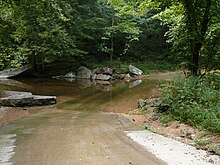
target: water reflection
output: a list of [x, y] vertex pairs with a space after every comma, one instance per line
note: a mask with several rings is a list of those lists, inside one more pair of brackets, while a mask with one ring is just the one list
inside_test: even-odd
[[[102, 91], [111, 91], [112, 89], [112, 84], [115, 82], [107, 81], [96, 80], [84, 79], [77, 79], [79, 80], [74, 80], [78, 83], [79, 87], [83, 89], [92, 87], [93, 86], [97, 87], [95, 88]], [[144, 82], [141, 80], [136, 80], [127, 82], [125, 83], [128, 83], [128, 87], [131, 88], [133, 88], [141, 84], [142, 83]]]
[[78, 79], [77, 82], [80, 88], [85, 89], [83, 88], [88, 88], [92, 86], [92, 81], [89, 79]]
[[129, 82], [129, 88], [133, 88], [139, 85], [144, 81], [140, 80], [134, 80], [136, 81]]

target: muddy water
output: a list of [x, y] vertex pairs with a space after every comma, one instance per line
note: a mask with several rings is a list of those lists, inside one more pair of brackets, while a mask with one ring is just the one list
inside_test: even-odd
[[128, 83], [122, 82], [110, 85], [95, 85], [90, 82], [79, 82], [81, 83], [53, 80], [21, 80], [22, 87], [13, 87], [13, 89], [25, 91], [30, 91], [35, 94], [48, 95], [56, 95], [58, 99], [58, 103], [53, 106], [49, 106], [38, 112], [16, 121], [0, 129], [0, 164], [7, 165], [15, 164], [18, 165], [61, 165], [115, 165], [128, 164], [143, 165], [147, 164], [152, 165], [156, 165], [165, 164], [153, 155], [127, 137], [125, 131], [138, 130], [143, 129], [135, 126], [125, 118], [107, 112], [126, 112], [136, 107], [138, 99], [158, 96], [157, 86], [159, 82], [155, 81], [147, 81], [143, 82], [139, 81]]

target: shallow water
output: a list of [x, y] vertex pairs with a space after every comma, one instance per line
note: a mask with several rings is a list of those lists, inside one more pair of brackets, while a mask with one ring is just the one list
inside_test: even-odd
[[[68, 164], [92, 164], [91, 162], [96, 161], [96, 164], [128, 164], [132, 161], [137, 164], [143, 161], [150, 162], [153, 164], [162, 164], [161, 162], [125, 137], [124, 131], [140, 129], [122, 117], [103, 112], [126, 112], [137, 107], [138, 100], [158, 96], [158, 81], [139, 81], [127, 83], [123, 82], [114, 83], [109, 85], [99, 85], [94, 82], [70, 82], [62, 80], [53, 80], [37, 79], [35, 80], [19, 80], [19, 86], [9, 87], [14, 90], [30, 91], [34, 94], [47, 95], [53, 95], [57, 96], [58, 101], [57, 105], [49, 106], [38, 112], [16, 121], [0, 129], [0, 164], [6, 165], [15, 164]], [[130, 158], [129, 154], [135, 155]], [[119, 149], [117, 146], [121, 146]]]

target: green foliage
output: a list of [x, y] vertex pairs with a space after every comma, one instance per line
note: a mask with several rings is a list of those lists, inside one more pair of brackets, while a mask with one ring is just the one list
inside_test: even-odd
[[[211, 1], [205, 0], [193, 1], [181, 0], [177, 1], [169, 0], [158, 0], [154, 1], [148, 0], [131, 1], [123, 0], [103, 0], [91, 1], [73, 0], [21, 1], [6, 0], [0, 2], [0, 69], [13, 67], [17, 67], [29, 62], [33, 64], [36, 70], [43, 69], [45, 64], [65, 62], [71, 62], [85, 60], [89, 63], [90, 58], [99, 61], [105, 60], [114, 54], [114, 59], [125, 61], [132, 61], [146, 63], [158, 63], [158, 61], [169, 63], [181, 63], [182, 66], [190, 67], [191, 70], [203, 69], [210, 70], [220, 68], [220, 37], [219, 18], [218, 13], [220, 8], [219, 1]], [[170, 52], [171, 46], [173, 51], [172, 58]]]
[[[102, 37], [103, 42], [100, 45], [100, 50], [105, 53], [110, 54], [110, 64], [112, 61], [113, 54], [119, 56], [117, 55], [122, 55], [126, 53], [128, 50], [131, 42], [137, 40], [141, 32], [139, 27], [137, 23], [138, 15], [139, 15], [137, 11], [135, 9], [136, 6], [131, 2], [130, 2], [123, 0], [119, 0], [103, 1], [103, 0], [99, 2], [102, 4], [103, 8], [107, 9], [108, 13], [108, 15], [106, 15], [107, 20], [109, 21], [108, 25], [104, 28], [104, 33]], [[115, 41], [120, 41], [120, 48], [116, 47], [118, 43]], [[115, 51], [118, 50], [120, 51]]]
[[219, 98], [220, 100], [220, 90], [213, 89], [213, 85], [211, 80], [212, 76], [210, 77], [199, 78], [197, 77], [187, 77], [189, 78], [178, 77], [173, 81], [166, 84], [162, 86], [162, 92], [161, 99], [162, 103], [159, 108], [163, 107], [167, 107], [167, 113], [171, 115], [175, 119], [186, 123], [195, 127], [207, 130], [213, 132], [220, 132], [220, 115], [219, 111], [220, 105]]
[[220, 88], [220, 73], [216, 72], [212, 72], [214, 73], [209, 73], [205, 75], [205, 77], [210, 85], [211, 88], [217, 90], [219, 90]]
[[220, 20], [216, 13], [220, 10], [219, 1], [207, 0], [201, 0], [197, 1], [189, 0], [181, 0], [177, 1], [170, 0], [166, 1], [160, 1], [167, 7], [154, 17], [159, 19], [166, 25], [170, 28], [166, 33], [168, 39], [167, 41], [172, 44], [172, 49], [177, 56], [176, 58], [180, 58], [181, 61], [191, 70], [194, 75], [197, 75], [201, 69], [211, 70], [219, 68], [219, 48], [220, 44], [219, 39], [219, 24]]
[[88, 49], [87, 43], [90, 43], [90, 47], [97, 46], [95, 40], [101, 37], [93, 35], [96, 33], [101, 33], [99, 30], [103, 22], [102, 18], [98, 16], [99, 12], [96, 6], [96, 1], [89, 1], [85, 2], [76, 0], [60, 1], [62, 0], [50, 0], [46, 1], [18, 1], [0, 2], [0, 40], [1, 38], [0, 46], [1, 54], [0, 65], [1, 69], [9, 67], [17, 67], [25, 63], [30, 62], [34, 65], [36, 69], [40, 67], [44, 67], [44, 64], [57, 62], [72, 61], [77, 57], [86, 55], [92, 49]]
[[[164, 26], [160, 26], [160, 21], [152, 17], [158, 9], [155, 10], [151, 8], [158, 8], [159, 3], [155, 5], [141, 3], [134, 1], [119, 0], [115, 1], [100, 0], [96, 1], [68, 0], [63, 1], [59, 0], [35, 1], [0, 1], [0, 70], [5, 68], [18, 67], [27, 63], [33, 63], [35, 71], [40, 71], [45, 70], [45, 65], [67, 62], [68, 63], [78, 61], [78, 63], [87, 63], [88, 66], [91, 61], [106, 61], [110, 53], [114, 53], [114, 59], [125, 61], [143, 61], [151, 59], [151, 61], [164, 60], [168, 55], [169, 50], [163, 35], [165, 33]], [[143, 10], [147, 5], [151, 10]]]

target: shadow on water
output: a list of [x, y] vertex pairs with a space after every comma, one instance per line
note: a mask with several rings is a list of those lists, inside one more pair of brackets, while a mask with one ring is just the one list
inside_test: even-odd
[[27, 138], [33, 134], [37, 128], [53, 119], [59, 119], [58, 121], [62, 122], [63, 120], [71, 118], [68, 116], [83, 118], [99, 111], [114, 112], [126, 112], [133, 108], [134, 109], [136, 107], [138, 99], [141, 99], [158, 96], [159, 93], [158, 88], [159, 81], [140, 81], [140, 80], [128, 83], [124, 82], [125, 81], [111, 84], [105, 84], [105, 85], [92, 82], [69, 82], [62, 80], [53, 80], [37, 79], [35, 80], [21, 80], [20, 79], [22, 86], [17, 86], [9, 87], [13, 90], [31, 91], [33, 94], [48, 95], [53, 95], [57, 96], [58, 100], [58, 104], [54, 106], [45, 109], [35, 114], [32, 114], [25, 118], [16, 121], [0, 129], [0, 164], [9, 165], [11, 164], [13, 156], [21, 144], [27, 140]]

